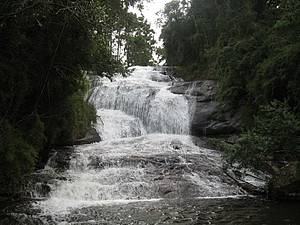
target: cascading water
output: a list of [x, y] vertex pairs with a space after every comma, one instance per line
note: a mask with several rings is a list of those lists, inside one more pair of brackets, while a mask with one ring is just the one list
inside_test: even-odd
[[105, 109], [120, 110], [125, 113], [140, 119], [148, 133], [159, 133], [182, 134], [189, 134], [190, 115], [188, 102], [184, 96], [172, 94], [168, 89], [170, 85], [168, 81], [170, 81], [168, 76], [162, 74], [158, 71], [153, 71], [152, 67], [141, 68], [136, 67], [131, 76], [126, 78], [120, 77], [116, 77], [114, 82], [112, 82], [108, 79], [103, 79], [102, 84], [95, 88], [91, 96], [91, 100], [95, 105], [98, 110]]
[[[134, 203], [134, 208], [140, 204], [158, 204], [157, 202], [173, 201], [183, 202], [188, 199], [236, 197], [246, 194], [230, 179], [223, 174], [221, 156], [218, 152], [195, 146], [192, 137], [188, 135], [192, 111], [185, 96], [172, 94], [168, 89], [171, 84], [171, 79], [150, 67], [136, 67], [129, 77], [116, 77], [111, 81], [105, 78], [101, 79], [98, 86], [94, 88], [90, 98], [97, 108], [98, 120], [96, 127], [103, 141], [98, 143], [77, 146], [72, 154], [68, 169], [63, 172], [57, 172], [55, 165], [49, 163], [45, 170], [60, 174], [47, 183], [51, 190], [48, 197], [33, 204], [33, 208], [39, 211], [38, 218], [39, 224], [155, 224], [153, 223], [132, 223], [132, 219], [128, 216], [121, 205]], [[116, 218], [106, 218], [99, 212], [113, 211], [117, 208], [121, 210], [115, 216], [122, 212], [126, 214]], [[176, 209], [177, 202], [172, 207]], [[127, 222], [121, 223], [123, 219]], [[160, 206], [165, 207], [164, 203]]]

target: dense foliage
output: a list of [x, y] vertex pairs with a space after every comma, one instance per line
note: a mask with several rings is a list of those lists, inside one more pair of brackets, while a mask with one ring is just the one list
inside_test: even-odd
[[149, 24], [145, 21], [143, 17], [138, 17], [131, 13], [131, 19], [128, 24], [126, 31], [124, 35], [125, 41], [125, 51], [126, 61], [128, 66], [137, 65], [146, 66], [154, 64], [153, 58], [154, 46], [155, 42], [154, 37], [154, 31], [151, 29]]
[[226, 149], [231, 163], [238, 163], [240, 166], [252, 168], [256, 170], [264, 169], [273, 175], [276, 175], [279, 166], [284, 166], [284, 161], [295, 161], [300, 155], [300, 139], [298, 136], [300, 132], [300, 121], [295, 114], [290, 109], [287, 104], [276, 101], [270, 103], [270, 105], [262, 106], [254, 119], [254, 126], [242, 134], [233, 148]]
[[165, 18], [162, 36], [165, 48], [165, 55], [168, 65], [183, 67], [188, 72], [191, 79], [207, 78], [218, 79], [220, 88], [219, 97], [226, 103], [235, 108], [256, 105], [268, 104], [273, 98], [282, 101], [287, 100], [290, 106], [299, 110], [300, 105], [299, 98], [300, 70], [299, 66], [300, 50], [300, 2], [293, 0], [263, 1], [249, 0], [245, 1], [229, 0], [214, 1], [206, 0], [194, 0], [190, 2], [175, 0], [167, 5], [164, 12]]
[[119, 0], [108, 1], [104, 0], [77, 1], [71, 0], [48, 0], [44, 1], [36, 0], [25, 1], [21, 0], [14, 0], [10, 1], [1, 1], [0, 6], [0, 141], [0, 194], [16, 192], [22, 177], [33, 170], [38, 160], [48, 155], [49, 149], [54, 146], [67, 144], [78, 138], [83, 137], [90, 126], [95, 120], [95, 109], [84, 99], [89, 86], [84, 71], [95, 71], [99, 74], [109, 75], [119, 71], [122, 67], [120, 61], [114, 52], [114, 43], [119, 42], [115, 34], [119, 29], [125, 30], [127, 25], [122, 22], [129, 16], [128, 8], [140, 1], [136, 0], [129, 1]]
[[[107, 3], [111, 8], [110, 10], [111, 16], [109, 21], [111, 22], [110, 36], [111, 42], [111, 48], [113, 49], [116, 59], [125, 63], [127, 67], [129, 66], [138, 65], [145, 66], [153, 64], [153, 54], [155, 41], [153, 36], [154, 32], [150, 27], [149, 23], [145, 19], [142, 14], [141, 11], [143, 8], [143, 0], [142, 0], [122, 1], [124, 5], [120, 4], [120, 0], [116, 0], [112, 1], [107, 1]], [[136, 8], [140, 10], [141, 16], [139, 16], [135, 13], [128, 11], [128, 7], [136, 3]], [[144, 0], [145, 2], [150, 0]]]
[[233, 159], [248, 167], [263, 167], [260, 162], [267, 161], [279, 161], [284, 162], [294, 160], [299, 160], [299, 155], [295, 153], [299, 147], [299, 140], [300, 86], [300, 1], [294, 0], [219, 0], [215, 1], [207, 0], [175, 0], [167, 4], [163, 13], [164, 19], [162, 38], [164, 42], [166, 61], [168, 65], [176, 66], [186, 79], [214, 79], [218, 81], [219, 90], [218, 97], [225, 107], [241, 112], [243, 124], [247, 128], [236, 147], [231, 153]]

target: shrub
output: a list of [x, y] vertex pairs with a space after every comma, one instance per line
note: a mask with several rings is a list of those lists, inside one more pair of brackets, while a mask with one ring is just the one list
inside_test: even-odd
[[[23, 135], [21, 131], [13, 127], [8, 121], [4, 121], [0, 127], [0, 156], [0, 193], [12, 194], [17, 191], [20, 184], [23, 180], [24, 175], [30, 173], [34, 168], [35, 164], [38, 154], [39, 149], [34, 146], [37, 144], [38, 141], [35, 142], [36, 144], [30, 144]], [[41, 134], [38, 127], [34, 127], [29, 133], [33, 133], [37, 132]]]
[[285, 161], [295, 160], [299, 159], [300, 147], [299, 143], [300, 125], [300, 120], [285, 102], [273, 101], [269, 105], [261, 107], [257, 115], [254, 119], [254, 126], [243, 133], [233, 148], [227, 151], [227, 157], [231, 163], [238, 162], [241, 166], [256, 169], [268, 170], [272, 174], [276, 173], [275, 168]]

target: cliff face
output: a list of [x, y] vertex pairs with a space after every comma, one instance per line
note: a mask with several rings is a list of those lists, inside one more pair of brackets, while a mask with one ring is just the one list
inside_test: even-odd
[[191, 127], [191, 134], [195, 136], [212, 135], [225, 135], [234, 133], [240, 131], [240, 116], [237, 114], [233, 114], [232, 112], [221, 109], [220, 104], [216, 99], [217, 83], [212, 80], [202, 80], [200, 81], [184, 82], [180, 81], [174, 83], [170, 89], [171, 92], [175, 94], [184, 94], [188, 98], [191, 105], [192, 120]]

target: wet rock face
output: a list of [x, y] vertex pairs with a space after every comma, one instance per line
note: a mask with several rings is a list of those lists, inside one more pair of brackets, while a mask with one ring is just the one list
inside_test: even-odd
[[97, 142], [100, 142], [102, 140], [97, 131], [95, 128], [91, 128], [87, 133], [85, 137], [81, 139], [76, 140], [71, 144], [74, 145], [78, 145], [89, 144]]
[[184, 94], [194, 96], [198, 102], [202, 102], [209, 101], [213, 100], [216, 94], [216, 89], [217, 85], [215, 81], [211, 80], [202, 80], [204, 81], [184, 82], [178, 82], [174, 83], [170, 89], [171, 92], [175, 94]]
[[219, 102], [216, 101], [217, 83], [212, 80], [202, 80], [204, 81], [184, 82], [177, 82], [169, 89], [172, 93], [177, 94], [183, 94], [189, 99], [191, 110], [192, 115], [193, 113], [191, 124], [191, 134], [195, 136], [212, 135], [230, 134], [238, 131], [240, 127], [240, 118], [238, 114], [234, 114], [228, 111], [221, 111]]
[[154, 73], [151, 75], [151, 79], [152, 81], [161, 82], [169, 82], [173, 80], [174, 78], [170, 76], [161, 74]]
[[235, 114], [231, 114], [230, 112], [224, 112], [220, 113], [218, 106], [218, 102], [214, 101], [208, 102], [197, 102], [196, 105], [194, 115], [192, 120], [191, 129], [191, 134], [196, 136], [209, 135], [219, 135], [230, 134], [234, 133], [238, 131], [240, 127], [240, 119], [239, 115]]

